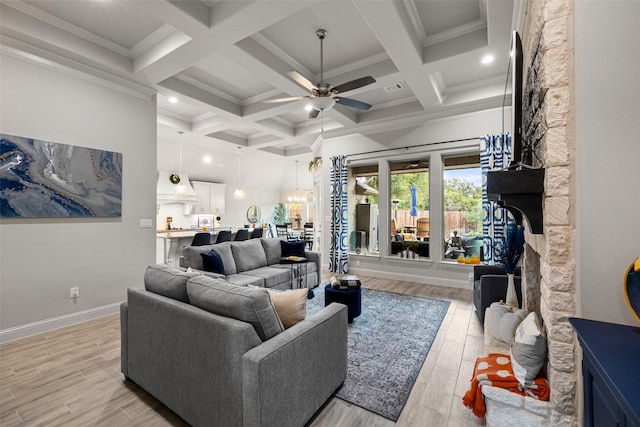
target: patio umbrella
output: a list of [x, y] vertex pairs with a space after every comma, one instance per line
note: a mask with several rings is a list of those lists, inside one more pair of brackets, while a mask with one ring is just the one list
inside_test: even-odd
[[417, 206], [417, 186], [414, 184], [412, 184], [411, 189], [411, 203], [410, 216], [415, 217], [418, 215]]

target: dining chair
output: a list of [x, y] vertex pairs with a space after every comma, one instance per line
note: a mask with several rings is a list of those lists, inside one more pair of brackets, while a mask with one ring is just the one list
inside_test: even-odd
[[304, 225], [304, 239], [305, 243], [310, 251], [313, 249], [314, 237], [314, 232], [313, 223], [307, 223], [305, 224]]
[[288, 234], [288, 228], [287, 224], [275, 224], [277, 236], [279, 238], [287, 238]]
[[206, 232], [200, 232], [195, 234], [191, 244], [191, 246], [197, 246], [208, 245], [212, 242], [210, 242], [211, 237], [210, 233]]
[[241, 241], [248, 240], [249, 236], [249, 231], [250, 230], [242, 228], [244, 229], [239, 229], [236, 233], [234, 241]]
[[216, 241], [216, 243], [220, 243], [230, 241], [231, 239], [231, 231], [229, 230], [221, 230], [218, 234]]
[[261, 238], [263, 235], [263, 228], [254, 228], [250, 236], [250, 239], [259, 238]]

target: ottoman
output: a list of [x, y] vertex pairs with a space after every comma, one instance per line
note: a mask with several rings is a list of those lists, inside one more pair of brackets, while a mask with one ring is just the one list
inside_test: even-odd
[[352, 323], [353, 319], [361, 314], [361, 288], [347, 289], [335, 289], [330, 284], [325, 285], [325, 306], [326, 306], [333, 302], [340, 303], [346, 305], [348, 309], [348, 323]]

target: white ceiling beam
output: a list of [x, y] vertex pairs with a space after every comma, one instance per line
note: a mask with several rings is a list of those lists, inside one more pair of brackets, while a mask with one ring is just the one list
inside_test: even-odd
[[[203, 3], [197, 2], [141, 1], [135, 3], [146, 12], [165, 22], [169, 23], [194, 39], [171, 52], [145, 68], [144, 73], [151, 81], [156, 83], [176, 74], [205, 58], [223, 47], [232, 45], [314, 2], [307, 0], [276, 2], [253, 1], [221, 2], [214, 4], [209, 13], [210, 17], [210, 27], [204, 30], [201, 25], [194, 25], [195, 29], [189, 29], [188, 22], [203, 24], [198, 19], [193, 17], [189, 8], [178, 6], [182, 3]], [[180, 19], [177, 23], [175, 15]]]
[[122, 76], [129, 76], [132, 70], [133, 63], [131, 59], [108, 48], [90, 41], [83, 37], [84, 32], [69, 24], [63, 29], [59, 20], [23, 2], [11, 2], [9, 3], [0, 3], [0, 16], [2, 16], [2, 26], [0, 30], [2, 34], [29, 44], [66, 57], [86, 65], [95, 66], [116, 72]]
[[431, 85], [427, 76], [423, 71], [423, 51], [420, 39], [420, 35], [415, 33], [414, 26], [406, 9], [400, 2], [388, 1], [364, 1], [355, 3], [361, 13], [399, 71], [404, 75], [408, 85], [424, 108], [428, 109], [435, 104], [440, 103], [435, 90]]
[[204, 91], [199, 88], [174, 77], [172, 77], [158, 83], [162, 87], [180, 94], [182, 96], [190, 98], [192, 100], [197, 101], [205, 105], [211, 111], [224, 117], [234, 118], [241, 115], [242, 107], [239, 105], [212, 93]]

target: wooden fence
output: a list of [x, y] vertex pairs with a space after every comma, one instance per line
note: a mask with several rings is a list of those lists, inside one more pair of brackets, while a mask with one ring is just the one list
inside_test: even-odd
[[[457, 230], [463, 235], [469, 232], [482, 232], [482, 228], [475, 223], [465, 221], [464, 212], [460, 211], [444, 211], [445, 219], [446, 229], [451, 230]], [[418, 211], [418, 215], [416, 217], [412, 217], [409, 210], [399, 210], [391, 212], [392, 218], [396, 218], [396, 223], [398, 227], [411, 226], [415, 227], [417, 218], [425, 217], [429, 218], [429, 211]]]

